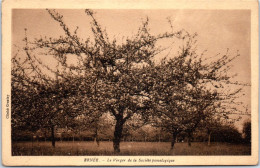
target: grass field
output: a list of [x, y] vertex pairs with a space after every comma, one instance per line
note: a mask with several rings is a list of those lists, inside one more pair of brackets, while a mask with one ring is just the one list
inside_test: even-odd
[[[120, 147], [121, 151], [119, 155], [251, 155], [251, 149], [249, 145], [238, 144], [218, 143], [212, 143], [211, 146], [207, 146], [207, 143], [199, 142], [194, 142], [190, 148], [186, 143], [175, 143], [175, 150], [170, 150], [170, 142], [121, 142]], [[113, 146], [112, 142], [101, 142], [98, 147], [96, 143], [92, 142], [75, 141], [75, 142], [68, 141], [64, 142], [56, 142], [56, 146], [54, 149], [51, 145], [51, 142], [14, 142], [12, 146], [12, 155], [19, 155], [17, 156], [26, 155], [30, 155], [34, 156], [43, 155], [49, 156], [48, 155], [85, 155], [114, 155], [113, 150]]]

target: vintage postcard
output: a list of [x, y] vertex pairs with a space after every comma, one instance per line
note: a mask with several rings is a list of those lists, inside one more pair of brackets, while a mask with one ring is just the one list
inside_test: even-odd
[[22, 0], [3, 0], [2, 5], [2, 68], [2, 164], [8, 166], [161, 166], [184, 165], [258, 165], [258, 134], [259, 130], [258, 117], [258, 69], [259, 65], [258, 38], [258, 2], [254, 0], [226, 1], [212, 1], [200, 0], [196, 1], [168, 0], [157, 1], [143, 0], [138, 1], [102, 0]]

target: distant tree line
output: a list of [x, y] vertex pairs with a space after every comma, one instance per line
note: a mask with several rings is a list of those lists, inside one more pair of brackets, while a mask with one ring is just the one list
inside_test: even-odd
[[[184, 30], [174, 31], [171, 21], [169, 23], [171, 30], [158, 35], [150, 34], [149, 21], [148, 17], [141, 25], [133, 37], [125, 37], [124, 41], [120, 42], [115, 38], [111, 39], [96, 19], [93, 10], [85, 10], [86, 15], [92, 19], [91, 24], [92, 35], [83, 39], [77, 35], [77, 30], [71, 31], [63, 20], [63, 16], [54, 10], [46, 10], [63, 30], [64, 34], [58, 38], [50, 37], [43, 37], [29, 41], [26, 28], [24, 41], [25, 45], [22, 52], [23, 58], [17, 54], [12, 57], [12, 140], [28, 140], [30, 135], [32, 140], [39, 138], [52, 141], [52, 146], [55, 147], [55, 140], [112, 140], [115, 153], [120, 152], [120, 141], [171, 141], [171, 146], [173, 150], [175, 142], [185, 140], [190, 145], [193, 140], [205, 141], [236, 142], [242, 142], [241, 134], [232, 126], [222, 124], [228, 120], [231, 114], [244, 114], [243, 110], [235, 107], [243, 105], [237, 99], [243, 88], [249, 84], [235, 81], [229, 72], [232, 61], [240, 55], [231, 56], [228, 51], [223, 55], [217, 55], [211, 58], [204, 53], [198, 54], [196, 48], [196, 34], [190, 34]], [[159, 45], [160, 40], [179, 41], [182, 45], [169, 57], [156, 61], [155, 57], [162, 54], [167, 48]], [[250, 127], [245, 124], [244, 129], [245, 139], [250, 142]], [[52, 59], [56, 66], [49, 65], [42, 61], [43, 56]]]

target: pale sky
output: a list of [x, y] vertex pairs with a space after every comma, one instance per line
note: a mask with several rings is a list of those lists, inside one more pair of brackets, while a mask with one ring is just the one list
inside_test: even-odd
[[[231, 55], [236, 53], [238, 49], [241, 56], [233, 62], [234, 66], [230, 71], [238, 73], [237, 80], [250, 83], [250, 10], [167, 10], [125, 10], [103, 9], [101, 10], [93, 10], [97, 13], [95, 15], [101, 26], [106, 29], [110, 37], [116, 37], [119, 39], [123, 36], [130, 36], [137, 32], [138, 28], [141, 24], [141, 21], [148, 17], [150, 21], [149, 25], [152, 33], [155, 34], [163, 33], [170, 30], [169, 24], [166, 18], [169, 17], [173, 20], [173, 26], [175, 30], [184, 29], [191, 33], [198, 33], [197, 41], [198, 53], [207, 50], [206, 55], [212, 57], [218, 53], [225, 54], [227, 48], [229, 48]], [[45, 36], [50, 37], [58, 37], [64, 34], [58, 23], [52, 19], [46, 10], [13, 9], [12, 32], [13, 45], [22, 46], [22, 40], [24, 37], [24, 29], [27, 28], [28, 40]], [[78, 25], [79, 28], [78, 33], [83, 39], [91, 34], [90, 26], [89, 22], [91, 18], [88, 18], [83, 10], [56, 10], [63, 15], [64, 20], [70, 27], [74, 31]], [[250, 104], [250, 88], [248, 87], [245, 91], [245, 97], [242, 98], [245, 104]], [[42, 59], [47, 63], [51, 63], [51, 59]], [[15, 53], [16, 48], [14, 47], [12, 51]], [[244, 121], [240, 121], [238, 124], [239, 125]]]

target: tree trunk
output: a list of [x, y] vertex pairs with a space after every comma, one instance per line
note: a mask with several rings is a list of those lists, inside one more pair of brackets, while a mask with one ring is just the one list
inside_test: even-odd
[[119, 153], [120, 151], [120, 142], [122, 134], [123, 126], [124, 123], [122, 118], [117, 118], [116, 124], [115, 127], [114, 136], [113, 143], [114, 151], [115, 153]]
[[51, 137], [52, 143], [52, 147], [55, 147], [55, 137], [54, 130], [54, 126], [52, 126], [51, 129]]
[[211, 142], [211, 133], [212, 132], [208, 131], [208, 146], [210, 146]]
[[173, 133], [172, 135], [171, 148], [172, 150], [174, 147], [177, 136], [177, 133]]
[[33, 133], [31, 136], [31, 150], [33, 150]]
[[44, 137], [45, 143], [47, 140], [47, 134], [45, 129], [44, 131]]
[[98, 132], [98, 128], [96, 126], [94, 137], [94, 143], [98, 144], [96, 145], [99, 146]]
[[60, 135], [60, 140], [62, 143], [62, 132]]
[[191, 137], [188, 137], [188, 146], [191, 146]]
[[191, 146], [191, 132], [188, 132], [188, 146]]

